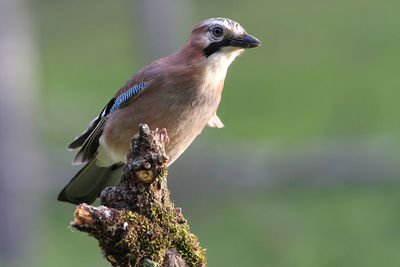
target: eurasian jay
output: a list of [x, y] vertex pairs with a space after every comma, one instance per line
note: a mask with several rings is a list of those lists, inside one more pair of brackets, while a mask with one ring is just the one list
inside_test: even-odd
[[106, 186], [118, 183], [123, 165], [126, 163], [129, 150], [130, 139], [137, 133], [139, 124], [146, 123], [151, 129], [160, 128], [167, 128], [169, 140], [165, 148], [169, 158], [167, 165], [172, 164], [186, 149], [205, 126], [222, 128], [223, 124], [216, 113], [219, 104], [227, 70], [232, 61], [247, 48], [260, 46], [260, 41], [248, 34], [240, 24], [227, 18], [213, 18], [203, 21], [194, 27], [189, 38], [182, 48], [173, 54], [155, 61], [142, 68], [124, 84], [83, 133], [68, 145], [69, 150], [81, 148], [72, 163], [85, 165], [64, 188], [58, 196], [58, 200], [74, 203], [92, 203]]

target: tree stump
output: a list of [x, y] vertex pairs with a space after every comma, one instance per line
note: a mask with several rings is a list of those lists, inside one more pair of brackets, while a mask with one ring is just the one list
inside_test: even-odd
[[78, 205], [74, 215], [74, 221], [70, 223], [74, 228], [87, 233], [97, 239], [105, 257], [114, 266], [128, 266], [151, 267], [160, 266], [164, 267], [205, 266], [205, 250], [200, 247], [196, 236], [189, 231], [189, 227], [181, 212], [181, 208], [175, 208], [169, 197], [169, 191], [167, 187], [167, 167], [165, 163], [168, 158], [163, 147], [168, 140], [166, 130], [150, 131], [147, 125], [143, 124], [139, 128], [139, 134], [132, 139], [127, 163], [123, 171], [120, 184], [114, 187], [108, 187], [103, 190], [100, 198], [101, 206], [95, 207], [85, 204]]

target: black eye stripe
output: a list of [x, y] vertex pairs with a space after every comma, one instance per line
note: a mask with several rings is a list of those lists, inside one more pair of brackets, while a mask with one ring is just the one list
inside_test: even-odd
[[211, 43], [204, 49], [203, 50], [204, 55], [207, 57], [211, 56], [213, 54], [218, 51], [223, 47], [225, 46], [229, 46], [231, 44], [231, 40], [230, 38], [226, 38], [220, 41]]

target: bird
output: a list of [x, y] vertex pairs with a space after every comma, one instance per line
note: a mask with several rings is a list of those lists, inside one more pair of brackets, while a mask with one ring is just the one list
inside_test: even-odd
[[58, 200], [77, 204], [94, 202], [104, 188], [108, 186], [118, 184], [123, 167], [127, 160], [131, 138], [138, 133], [139, 124], [145, 123], [152, 129], [158, 128], [168, 130], [169, 141], [166, 145], [165, 150], [168, 157], [167, 166], [171, 165], [188, 147], [206, 126], [221, 128], [225, 127], [216, 113], [219, 105], [226, 75], [228, 68], [235, 58], [246, 49], [261, 46], [260, 41], [255, 37], [247, 33], [242, 25], [235, 21], [227, 18], [210, 18], [195, 25], [187, 41], [177, 52], [149, 63], [134, 74], [117, 92], [102, 110], [99, 115], [90, 122], [87, 129], [67, 146], [68, 150], [79, 149], [72, 164], [85, 164], [82, 168], [62, 190], [58, 196]]

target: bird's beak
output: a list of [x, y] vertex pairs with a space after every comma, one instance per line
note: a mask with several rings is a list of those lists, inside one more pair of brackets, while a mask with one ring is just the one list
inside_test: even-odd
[[251, 48], [256, 47], [261, 45], [261, 43], [258, 39], [251, 35], [247, 34], [245, 36], [241, 38], [237, 38], [235, 37], [231, 39], [231, 46], [233, 46], [245, 48]]

